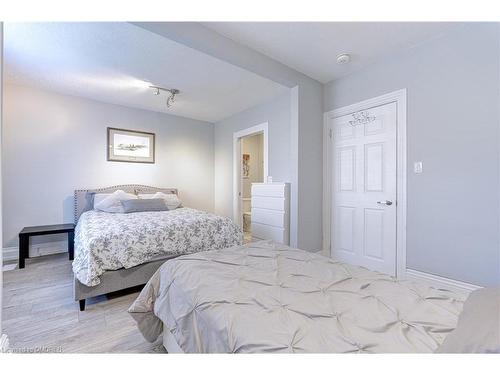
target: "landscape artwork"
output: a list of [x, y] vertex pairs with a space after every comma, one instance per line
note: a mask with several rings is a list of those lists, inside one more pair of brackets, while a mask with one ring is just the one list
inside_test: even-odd
[[154, 163], [155, 141], [155, 134], [151, 133], [129, 130], [113, 128], [107, 128], [108, 133], [107, 136], [108, 142], [107, 151], [108, 149], [107, 160], [110, 161], [130, 162], [147, 163]]

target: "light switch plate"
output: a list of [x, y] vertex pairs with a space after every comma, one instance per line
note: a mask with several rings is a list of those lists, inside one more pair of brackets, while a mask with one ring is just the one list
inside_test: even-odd
[[416, 162], [414, 162], [414, 173], [417, 174], [421, 174], [423, 171], [423, 163], [420, 161]]

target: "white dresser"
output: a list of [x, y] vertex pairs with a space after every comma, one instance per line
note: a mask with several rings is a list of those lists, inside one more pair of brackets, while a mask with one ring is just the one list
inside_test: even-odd
[[252, 237], [260, 239], [269, 239], [284, 244], [289, 245], [289, 235], [290, 183], [274, 182], [276, 183], [253, 183], [251, 189], [251, 223]]

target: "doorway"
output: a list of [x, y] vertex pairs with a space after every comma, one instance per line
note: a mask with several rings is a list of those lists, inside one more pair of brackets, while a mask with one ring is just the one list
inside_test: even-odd
[[396, 92], [362, 102], [327, 113], [325, 117], [325, 185], [324, 240], [328, 247], [326, 253], [336, 259], [385, 273], [392, 276], [403, 277], [406, 269], [406, 131], [406, 90]]
[[233, 210], [234, 220], [241, 228], [244, 234], [244, 242], [251, 242], [252, 238], [251, 229], [251, 189], [252, 183], [261, 183], [265, 181], [268, 172], [267, 149], [268, 145], [267, 136], [267, 123], [266, 123], [234, 133], [234, 158], [233, 162], [234, 166], [233, 203]]

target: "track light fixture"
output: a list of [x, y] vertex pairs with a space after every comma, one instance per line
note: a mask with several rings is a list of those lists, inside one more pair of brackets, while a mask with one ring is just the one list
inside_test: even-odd
[[149, 87], [153, 89], [153, 94], [157, 96], [161, 94], [161, 91], [166, 92], [167, 94], [166, 104], [167, 108], [171, 107], [175, 101], [175, 96], [181, 92], [177, 89], [173, 89], [165, 88], [157, 86], [151, 86]]

